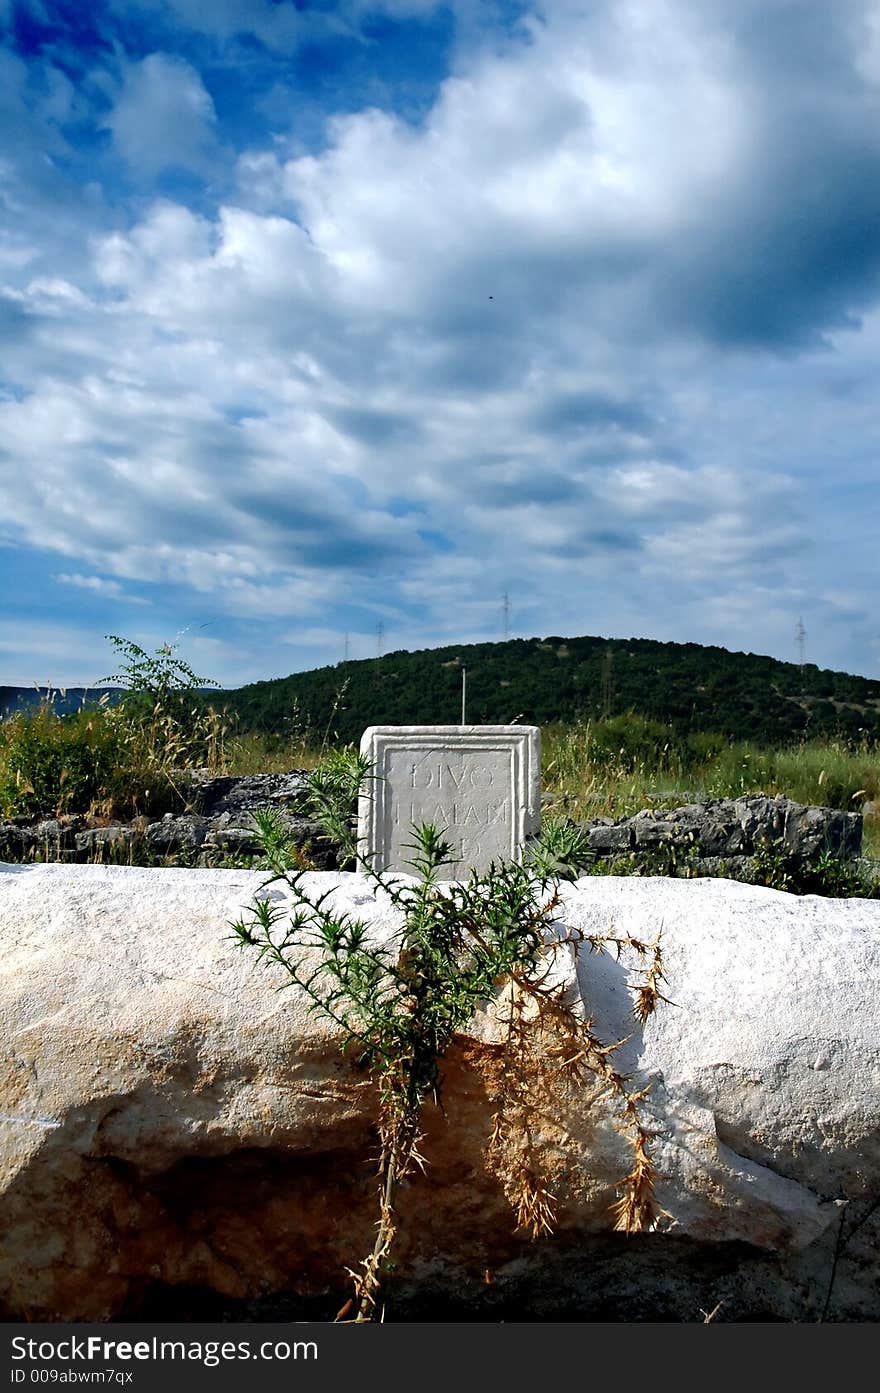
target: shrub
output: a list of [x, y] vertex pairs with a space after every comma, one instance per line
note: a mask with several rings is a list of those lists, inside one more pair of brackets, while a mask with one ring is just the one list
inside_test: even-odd
[[880, 898], [880, 884], [863, 873], [857, 865], [843, 861], [827, 850], [808, 858], [797, 855], [782, 839], [776, 839], [759, 850], [753, 857], [746, 877], [750, 883], [786, 891], [799, 895], [818, 895], [835, 898]]
[[19, 712], [0, 724], [0, 813], [5, 816], [32, 816], [97, 811], [109, 815], [119, 812], [154, 813], [183, 804], [176, 771], [200, 763], [217, 769], [223, 765], [227, 726], [224, 714], [205, 706], [198, 693], [205, 682], [165, 644], [152, 657], [136, 644], [111, 635], [110, 640], [124, 658], [119, 672], [105, 681], [122, 681], [127, 688], [123, 701], [113, 706], [105, 699], [72, 715], [60, 716], [49, 700], [35, 710]]
[[592, 762], [599, 767], [630, 773], [646, 769], [666, 768], [678, 761], [677, 743], [673, 732], [669, 727], [634, 713], [599, 720], [591, 729], [589, 740], [589, 755]]
[[50, 703], [43, 703], [33, 712], [18, 713], [0, 726], [0, 809], [5, 816], [34, 816], [87, 809], [113, 779], [121, 764], [127, 763], [125, 737], [116, 724], [106, 721], [106, 713], [100, 709], [67, 717], [58, 716]]
[[108, 638], [122, 658], [118, 672], [101, 681], [123, 683], [126, 693], [119, 708], [147, 763], [160, 770], [167, 778], [175, 768], [202, 765], [217, 769], [224, 766], [225, 744], [230, 728], [228, 715], [205, 705], [201, 695], [203, 687], [217, 685], [212, 679], [198, 676], [186, 662], [175, 654], [177, 645], [163, 644], [151, 655], [135, 642], [109, 634]]

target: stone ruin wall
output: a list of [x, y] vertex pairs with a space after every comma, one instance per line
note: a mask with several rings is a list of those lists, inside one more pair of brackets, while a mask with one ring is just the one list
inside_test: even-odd
[[708, 874], [736, 873], [746, 870], [751, 859], [764, 848], [781, 843], [785, 850], [804, 861], [826, 851], [844, 860], [858, 858], [862, 844], [862, 814], [798, 804], [781, 795], [774, 797], [757, 794], [734, 799], [713, 799], [669, 809], [647, 809], [625, 819], [599, 818], [580, 824], [587, 830], [590, 849], [600, 858], [655, 856], [664, 852], [692, 861], [696, 871]]
[[[295, 842], [305, 848], [318, 869], [334, 869], [337, 849], [322, 836], [319, 827], [298, 811], [306, 777], [304, 770], [286, 774], [237, 777], [197, 776], [191, 793], [191, 812], [146, 821], [93, 827], [85, 818], [49, 819], [34, 824], [19, 820], [0, 824], [0, 861], [20, 862], [39, 858], [75, 862], [120, 858], [129, 842], [140, 837], [158, 857], [180, 857], [184, 864], [210, 865], [225, 856], [256, 854], [259, 849], [253, 835], [251, 815], [255, 808], [269, 804], [284, 814]], [[717, 799], [665, 809], [647, 809], [625, 819], [597, 818], [580, 824], [587, 830], [590, 848], [600, 860], [629, 859], [686, 864], [696, 874], [728, 874], [734, 877], [748, 870], [750, 859], [763, 847], [779, 842], [803, 860], [826, 850], [846, 861], [861, 855], [862, 814], [797, 804], [784, 797], [756, 794], [734, 799]], [[557, 815], [553, 801], [545, 801], [544, 818]]]

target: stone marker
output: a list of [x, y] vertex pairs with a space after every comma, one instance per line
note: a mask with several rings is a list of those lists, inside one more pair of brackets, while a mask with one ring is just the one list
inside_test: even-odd
[[411, 870], [413, 825], [428, 822], [435, 824], [458, 851], [458, 860], [442, 869], [441, 876], [448, 879], [487, 869], [492, 860], [516, 858], [526, 839], [538, 833], [540, 817], [540, 728], [515, 725], [456, 726], [377, 726], [366, 729], [360, 748], [373, 762], [372, 777], [359, 801], [358, 840], [361, 854], [377, 870]]

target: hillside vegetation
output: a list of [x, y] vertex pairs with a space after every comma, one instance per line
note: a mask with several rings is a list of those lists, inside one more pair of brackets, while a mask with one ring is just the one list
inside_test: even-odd
[[[719, 648], [641, 640], [554, 637], [389, 654], [379, 659], [349, 662], [213, 695], [237, 717], [238, 732], [229, 745], [232, 762], [243, 772], [287, 768], [294, 751], [300, 764], [312, 764], [317, 750], [344, 743], [357, 744], [368, 724], [456, 724], [461, 718], [461, 668], [467, 667], [467, 720], [479, 724], [518, 721], [542, 726], [542, 783], [553, 812], [577, 818], [629, 815], [647, 806], [673, 806], [696, 798], [729, 797], [752, 792], [782, 793], [799, 802], [856, 810], [880, 800], [880, 683], [861, 677]], [[874, 861], [880, 854], [880, 818], [869, 812], [865, 822], [865, 851]]]
[[42, 706], [49, 706], [59, 715], [73, 715], [86, 706], [114, 704], [122, 699], [122, 690], [101, 685], [90, 688], [81, 687], [59, 688], [34, 686], [27, 688], [0, 685], [0, 718], [22, 712], [31, 712]]
[[181, 810], [186, 804], [184, 769], [200, 765], [220, 774], [272, 773], [313, 767], [347, 745], [356, 745], [367, 724], [454, 723], [460, 718], [461, 666], [468, 668], [468, 719], [478, 723], [532, 721], [542, 726], [542, 783], [552, 817], [626, 816], [641, 809], [760, 791], [842, 809], [865, 809], [865, 852], [875, 861], [880, 853], [880, 747], [877, 742], [880, 685], [861, 678], [693, 645], [577, 639], [520, 640], [415, 653], [393, 653], [379, 661], [349, 663], [208, 696], [204, 683], [167, 644], [151, 656], [130, 641], [114, 638], [122, 667], [114, 697], [65, 715], [55, 702], [21, 710], [0, 723], [0, 819], [86, 814], [103, 819]]
[[461, 667], [467, 667], [467, 720], [474, 723], [549, 723], [604, 719], [632, 712], [663, 726], [680, 739], [696, 732], [711, 732], [728, 740], [748, 740], [775, 747], [821, 736], [857, 744], [880, 737], [880, 682], [841, 673], [718, 648], [638, 639], [564, 638], [555, 636], [409, 652], [401, 650], [376, 659], [352, 661], [213, 694], [212, 699], [234, 710], [241, 730], [284, 735], [307, 729], [320, 734], [329, 729], [342, 742], [358, 742], [366, 726], [380, 724], [456, 724], [461, 718]]

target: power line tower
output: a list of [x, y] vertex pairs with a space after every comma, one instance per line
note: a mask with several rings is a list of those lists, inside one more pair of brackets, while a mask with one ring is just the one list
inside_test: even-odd
[[346, 631], [344, 638], [344, 651], [343, 662], [347, 664], [349, 660], [350, 648], [349, 634]]
[[801, 617], [799, 617], [795, 630], [795, 635], [798, 651], [798, 663], [802, 675], [806, 659], [806, 631]]
[[503, 631], [503, 636], [505, 643], [509, 639], [510, 602], [508, 593], [506, 590], [502, 597]]
[[377, 660], [382, 658], [383, 642], [385, 634], [385, 627], [384, 622], [380, 620], [377, 625], [376, 634], [377, 632]]

